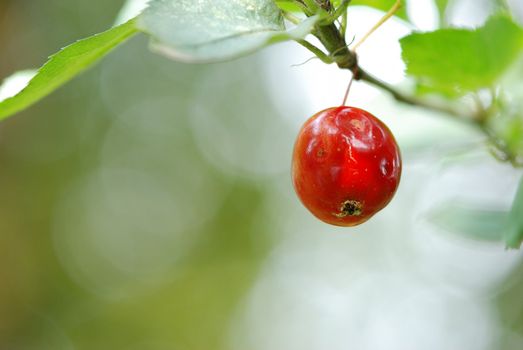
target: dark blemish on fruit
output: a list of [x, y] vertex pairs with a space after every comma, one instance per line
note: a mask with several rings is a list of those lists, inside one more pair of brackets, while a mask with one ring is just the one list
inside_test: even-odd
[[357, 216], [361, 215], [362, 211], [362, 205], [359, 201], [353, 200], [347, 200], [341, 204], [339, 211], [339, 213], [333, 213], [333, 215], [339, 218], [342, 218], [348, 216]]
[[322, 148], [320, 148], [317, 152], [317, 154], [316, 152], [317, 157], [323, 157], [325, 154], [326, 153], [324, 149]]

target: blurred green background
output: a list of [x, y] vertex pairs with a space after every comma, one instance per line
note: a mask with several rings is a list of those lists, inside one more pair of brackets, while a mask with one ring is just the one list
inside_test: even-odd
[[[403, 107], [378, 91], [357, 82], [351, 101], [383, 118], [397, 135], [405, 160], [401, 187], [391, 205], [367, 224], [346, 230], [318, 223], [300, 204], [293, 193], [289, 172], [292, 143], [301, 123], [318, 109], [340, 101], [347, 75], [317, 62], [294, 68], [309, 55], [294, 44], [280, 45], [250, 57], [215, 65], [184, 65], [148, 52], [146, 36], [139, 35], [105, 58], [101, 63], [25, 112], [0, 123], [0, 349], [132, 349], [233, 350], [439, 349], [492, 349], [515, 350], [523, 348], [523, 259], [520, 251], [505, 251], [503, 245], [457, 236], [430, 221], [430, 212], [450, 201], [493, 204], [503, 210], [509, 207], [521, 172], [491, 158], [480, 136], [473, 130], [423, 110]], [[0, 80], [18, 70], [40, 66], [47, 56], [67, 44], [112, 26], [123, 0], [0, 0]], [[392, 21], [361, 54], [362, 60], [394, 35], [406, 34], [406, 25]], [[484, 12], [467, 13], [473, 22], [489, 11], [488, 3]], [[367, 21], [372, 24], [377, 13], [371, 12]], [[393, 83], [402, 77], [384, 76]]]

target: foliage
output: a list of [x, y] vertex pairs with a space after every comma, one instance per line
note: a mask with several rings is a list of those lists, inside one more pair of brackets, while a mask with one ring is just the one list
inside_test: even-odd
[[194, 2], [189, 0], [180, 1], [153, 1], [138, 20], [138, 26], [154, 38], [153, 49], [165, 54], [174, 59], [189, 62], [213, 62], [231, 59], [250, 53], [271, 44], [283, 41], [303, 39], [313, 28], [317, 18], [312, 18], [303, 22], [291, 31], [285, 31], [282, 14], [272, 0], [214, 1], [205, 6], [194, 6]]
[[31, 80], [26, 88], [16, 95], [0, 102], [0, 120], [5, 118], [31, 105], [47, 95], [65, 83], [84, 70], [111, 51], [116, 46], [137, 32], [133, 20], [126, 23], [107, 31], [79, 41], [66, 47], [59, 52], [51, 56], [49, 60], [38, 72]]
[[504, 15], [498, 15], [489, 19], [485, 25], [474, 30], [460, 29], [442, 29], [427, 33], [414, 33], [401, 39], [403, 58], [407, 65], [407, 73], [416, 78], [426, 87], [435, 92], [442, 92], [453, 97], [457, 97], [484, 88], [492, 87], [503, 75], [521, 54], [523, 47], [523, 30], [508, 17]]
[[440, 227], [449, 232], [465, 236], [472, 239], [493, 242], [504, 242], [507, 248], [516, 249], [520, 247], [523, 236], [523, 221], [521, 220], [523, 211], [523, 186], [520, 186], [511, 210], [505, 210], [477, 208], [471, 204], [465, 204], [453, 202], [446, 202], [430, 212], [428, 220], [435, 225]]

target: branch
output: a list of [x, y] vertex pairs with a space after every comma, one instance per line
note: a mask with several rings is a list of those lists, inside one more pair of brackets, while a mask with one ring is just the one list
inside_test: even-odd
[[[396, 100], [410, 105], [422, 107], [428, 109], [448, 115], [460, 117], [458, 119], [469, 124], [478, 125], [475, 113], [467, 113], [451, 106], [436, 103], [425, 99], [421, 99], [411, 95], [402, 92], [373, 76], [361, 68], [358, 63], [357, 55], [353, 50], [349, 50], [344, 36], [333, 22], [329, 24], [318, 24], [313, 33], [320, 41], [327, 50], [331, 59], [342, 69], [348, 69], [352, 71], [356, 80], [363, 80], [390, 93]], [[393, 13], [400, 2], [397, 0], [396, 5], [389, 13]], [[345, 1], [346, 5], [351, 1]], [[322, 53], [320, 49], [314, 48]], [[319, 58], [324, 60], [324, 57]]]
[[365, 81], [388, 92], [398, 101], [414, 106], [421, 107], [453, 116], [459, 117], [460, 119], [469, 123], [475, 123], [475, 119], [473, 115], [466, 113], [454, 107], [433, 102], [425, 99], [421, 99], [401, 92], [394, 87], [384, 82], [373, 76], [358, 66], [354, 69], [357, 73], [356, 78]]

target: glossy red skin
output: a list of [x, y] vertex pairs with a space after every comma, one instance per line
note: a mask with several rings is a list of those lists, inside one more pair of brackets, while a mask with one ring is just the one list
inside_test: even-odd
[[[399, 184], [401, 173], [401, 160], [399, 148], [391, 132], [385, 124], [368, 112], [354, 107], [341, 106], [324, 110], [311, 117], [303, 126], [295, 143], [292, 165], [292, 176], [294, 187], [301, 201], [309, 211], [322, 221], [336, 226], [354, 226], [366, 221], [390, 202]], [[360, 212], [350, 214], [342, 209], [347, 201], [360, 205]]]

